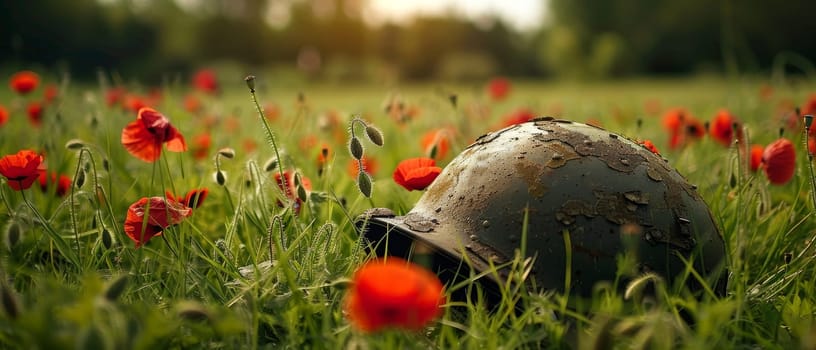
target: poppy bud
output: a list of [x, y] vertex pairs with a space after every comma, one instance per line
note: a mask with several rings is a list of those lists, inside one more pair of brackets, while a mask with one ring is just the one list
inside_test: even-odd
[[270, 172], [276, 169], [278, 164], [278, 159], [276, 158], [271, 158], [273, 159], [269, 159], [264, 165], [264, 169], [266, 172]]
[[363, 154], [363, 147], [361, 143], [357, 137], [352, 137], [349, 144], [349, 149], [351, 154], [355, 159], [359, 160], [362, 158]]
[[234, 158], [235, 154], [235, 153], [234, 149], [230, 148], [223, 148], [218, 150], [218, 154], [223, 157], [230, 159]]
[[107, 249], [109, 249], [112, 247], [113, 243], [112, 237], [109, 230], [103, 228], [102, 233], [102, 242], [103, 246]]
[[104, 293], [104, 298], [109, 301], [112, 302], [116, 301], [120, 295], [124, 292], [128, 282], [128, 275], [121, 275], [111, 282], [107, 287]]
[[300, 200], [305, 202], [308, 199], [306, 191], [304, 187], [299, 185], [297, 188], [297, 193], [298, 197]]
[[196, 302], [190, 302], [183, 302], [177, 305], [177, 310], [178, 316], [185, 320], [194, 321], [205, 321], [210, 319], [210, 315], [208, 311], [204, 307], [204, 306]]
[[438, 152], [438, 148], [436, 144], [434, 144], [431, 148], [428, 157], [432, 159], [435, 159]]
[[78, 150], [84, 147], [85, 146], [83, 141], [79, 139], [72, 139], [67, 142], [66, 141], [65, 147], [70, 150]]
[[255, 76], [253, 75], [248, 75], [245, 79], [245, 81], [248, 87], [253, 94], [255, 91]]
[[788, 182], [793, 177], [795, 169], [795, 152], [794, 147], [788, 139], [782, 138], [768, 145], [763, 152], [762, 160], [765, 166], [765, 174], [772, 184], [780, 185]]
[[455, 108], [457, 107], [457, 103], [458, 97], [456, 94], [449, 94], [448, 98], [453, 108]]
[[216, 183], [221, 186], [225, 186], [224, 185], [226, 181], [226, 176], [224, 172], [219, 170], [214, 174], [214, 175]]
[[86, 174], [85, 176], [85, 171], [79, 171], [76, 178], [75, 177], [74, 183], [76, 188], [80, 188], [84, 185]]
[[370, 178], [366, 172], [361, 171], [358, 173], [357, 184], [359, 189], [361, 193], [365, 196], [370, 198], [372, 193], [372, 183]]
[[813, 120], [813, 115], [805, 115], [804, 118], [804, 122], [806, 130], [809, 130]]
[[0, 297], [2, 300], [2, 306], [8, 317], [15, 320], [20, 313], [20, 306], [16, 295], [13, 290], [9, 286], [4, 283], [0, 284]]
[[102, 161], [103, 168], [106, 172], [109, 171], [110, 167], [110, 166], [109, 162], [107, 158], [103, 158]]
[[13, 248], [19, 241], [22, 234], [22, 228], [17, 221], [10, 221], [6, 228], [5, 234], [6, 244], [9, 249]]
[[371, 125], [366, 125], [366, 129], [365, 130], [368, 137], [371, 142], [378, 146], [383, 146], [383, 136], [381, 132], [375, 127]]

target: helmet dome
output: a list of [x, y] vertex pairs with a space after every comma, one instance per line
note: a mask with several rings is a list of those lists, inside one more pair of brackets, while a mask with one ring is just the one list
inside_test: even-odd
[[[662, 158], [636, 143], [600, 128], [576, 122], [543, 118], [509, 127], [482, 136], [450, 162], [407, 214], [398, 217], [388, 209], [371, 209], [357, 219], [357, 224], [378, 254], [408, 255], [411, 242], [420, 242], [432, 250], [437, 260], [454, 264], [466, 258], [478, 273], [510, 261], [519, 249], [534, 259], [530, 276], [537, 287], [562, 292], [566, 291], [565, 282], [570, 280], [569, 293], [590, 296], [597, 282], [616, 280], [618, 256], [628, 251], [636, 252], [639, 270], [657, 273], [669, 281], [687, 274], [686, 259], [701, 276], [710, 277], [711, 286], [722, 294], [725, 284], [721, 278], [725, 263], [725, 244], [707, 206], [691, 184]], [[700, 287], [692, 276], [684, 282], [693, 289]]]

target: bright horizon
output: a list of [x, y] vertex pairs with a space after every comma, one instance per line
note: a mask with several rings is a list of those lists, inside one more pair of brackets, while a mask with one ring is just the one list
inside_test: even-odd
[[411, 0], [368, 0], [365, 5], [364, 16], [367, 21], [375, 25], [387, 22], [404, 23], [418, 15], [437, 15], [450, 13], [474, 20], [495, 16], [502, 19], [509, 26], [517, 30], [528, 30], [540, 28], [545, 20], [546, 0]]

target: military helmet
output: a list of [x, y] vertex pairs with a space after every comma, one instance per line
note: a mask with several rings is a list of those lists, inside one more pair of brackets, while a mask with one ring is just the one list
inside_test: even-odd
[[[639, 144], [598, 127], [570, 121], [541, 118], [483, 135], [449, 163], [407, 214], [400, 216], [385, 208], [370, 209], [357, 218], [356, 223], [376, 254], [409, 255], [414, 241], [431, 248], [437, 266], [455, 266], [465, 260], [478, 273], [511, 261], [520, 247], [528, 257], [534, 257], [530, 275], [538, 288], [589, 297], [598, 282], [616, 280], [617, 256], [627, 251], [636, 251], [639, 270], [654, 272], [671, 282], [681, 275], [687, 285], [699, 291], [698, 281], [689, 275], [689, 263], [721, 295], [724, 291], [725, 244], [708, 208], [693, 186], [661, 157]], [[484, 273], [495, 282], [502, 279], [501, 274]]]

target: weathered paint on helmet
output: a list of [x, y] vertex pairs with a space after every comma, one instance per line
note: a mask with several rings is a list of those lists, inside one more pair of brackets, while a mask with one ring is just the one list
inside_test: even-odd
[[[718, 293], [724, 291], [725, 283], [720, 279], [725, 263], [725, 244], [707, 206], [691, 184], [662, 158], [636, 143], [597, 127], [568, 121], [545, 118], [505, 128], [481, 137], [450, 162], [407, 215], [397, 217], [388, 209], [372, 209], [361, 215], [357, 222], [370, 242], [384, 245], [386, 236], [390, 242], [388, 248], [380, 247], [378, 252], [404, 255], [411, 241], [422, 242], [436, 251], [441, 257], [454, 263], [466, 256], [476, 270], [481, 271], [509, 261], [520, 247], [526, 247], [525, 255], [535, 257], [532, 273], [536, 287], [565, 292], [567, 248], [571, 257], [569, 292], [588, 297], [598, 282], [615, 280], [617, 270], [617, 257], [627, 251], [622, 235], [634, 235], [640, 271], [657, 273], [670, 281], [679, 276], [686, 276], [686, 258], [700, 275], [710, 277]], [[687, 284], [693, 288], [698, 286], [693, 277], [687, 277]], [[569, 236], [570, 247], [566, 247], [565, 233]], [[527, 230], [523, 232], [525, 219]]]

